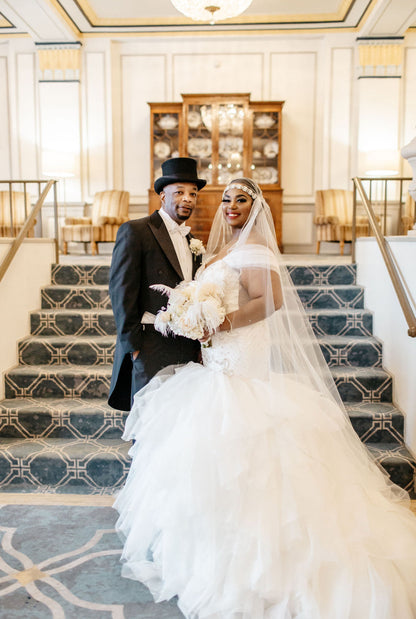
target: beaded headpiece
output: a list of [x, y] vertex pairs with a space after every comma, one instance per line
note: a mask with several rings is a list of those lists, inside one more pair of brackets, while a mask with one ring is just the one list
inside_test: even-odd
[[245, 185], [240, 184], [231, 182], [224, 190], [224, 192], [233, 187], [240, 189], [246, 193], [254, 200], [258, 197], [258, 194], [257, 194], [251, 189]]

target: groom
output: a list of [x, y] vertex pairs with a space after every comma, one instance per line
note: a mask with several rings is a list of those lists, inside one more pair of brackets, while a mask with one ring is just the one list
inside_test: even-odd
[[151, 289], [151, 284], [163, 284], [174, 288], [182, 279], [191, 280], [201, 263], [201, 256], [191, 252], [189, 245], [191, 239], [190, 228], [184, 224], [191, 215], [196, 205], [198, 192], [207, 182], [197, 177], [196, 160], [185, 157], [168, 159], [162, 165], [163, 176], [154, 181], [154, 190], [160, 195], [161, 209], [144, 218], [127, 222], [119, 228], [113, 253], [110, 274], [110, 294], [117, 330], [117, 338], [109, 397], [108, 402], [114, 408], [121, 410], [130, 410], [134, 394], [140, 389], [160, 370], [168, 365], [197, 361], [200, 348], [199, 342], [182, 337], [164, 337], [154, 329], [153, 323], [156, 312], [167, 303], [167, 297]]

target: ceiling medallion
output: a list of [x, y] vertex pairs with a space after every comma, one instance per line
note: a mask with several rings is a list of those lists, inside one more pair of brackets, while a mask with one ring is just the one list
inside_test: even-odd
[[239, 15], [248, 8], [253, 0], [170, 0], [175, 8], [186, 16], [195, 21], [208, 21], [212, 24], [220, 20], [224, 20]]

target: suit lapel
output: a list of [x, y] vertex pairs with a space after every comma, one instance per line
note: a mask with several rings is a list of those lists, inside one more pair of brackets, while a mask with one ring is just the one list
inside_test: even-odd
[[169, 261], [176, 272], [182, 281], [184, 279], [177, 255], [168, 232], [158, 211], [155, 211], [150, 217], [149, 224], [148, 224], [156, 240]]

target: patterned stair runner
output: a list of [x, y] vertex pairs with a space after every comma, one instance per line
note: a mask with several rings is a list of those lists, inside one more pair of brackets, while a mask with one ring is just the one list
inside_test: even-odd
[[[109, 266], [54, 265], [51, 284], [42, 290], [42, 309], [31, 314], [31, 336], [19, 342], [19, 365], [5, 373], [6, 399], [0, 402], [0, 491], [39, 491], [103, 493], [110, 492], [123, 484], [129, 467], [128, 445], [120, 439], [127, 413], [113, 410], [106, 404], [115, 340], [115, 328], [108, 292]], [[404, 444], [404, 415], [392, 404], [392, 376], [382, 368], [382, 344], [372, 334], [372, 314], [363, 308], [364, 292], [355, 282], [355, 267], [351, 265], [289, 266], [292, 278], [298, 290], [356, 432], [395, 482], [413, 493], [416, 462]]]

